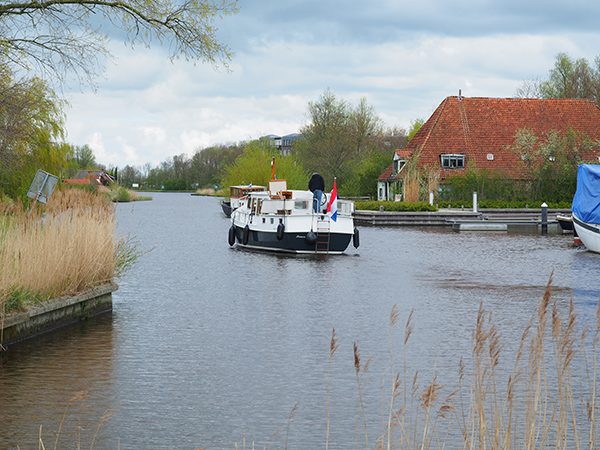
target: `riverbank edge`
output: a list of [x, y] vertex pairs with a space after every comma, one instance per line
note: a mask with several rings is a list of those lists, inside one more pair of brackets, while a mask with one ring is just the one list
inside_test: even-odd
[[[356, 224], [365, 226], [415, 226], [422, 227], [430, 226], [455, 228], [457, 224], [465, 222], [484, 224], [500, 223], [510, 225], [517, 230], [524, 231], [528, 227], [535, 233], [540, 225], [541, 209], [481, 209], [476, 212], [462, 208], [460, 209], [443, 209], [433, 212], [386, 211], [356, 210], [353, 215]], [[570, 213], [570, 210], [560, 209], [548, 209], [548, 223], [558, 232], [558, 224], [556, 220], [556, 213]]]
[[102, 314], [112, 312], [112, 293], [118, 289], [118, 284], [110, 282], [73, 296], [65, 296], [51, 299], [24, 312], [15, 313], [0, 318], [0, 344], [5, 348], [26, 340]]

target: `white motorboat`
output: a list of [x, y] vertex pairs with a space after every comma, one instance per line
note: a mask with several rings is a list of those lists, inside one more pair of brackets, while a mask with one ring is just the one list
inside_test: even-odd
[[591, 251], [600, 253], [600, 165], [582, 164], [578, 166], [577, 183], [577, 189], [573, 201], [572, 209], [573, 215], [573, 222], [575, 230], [583, 244]]

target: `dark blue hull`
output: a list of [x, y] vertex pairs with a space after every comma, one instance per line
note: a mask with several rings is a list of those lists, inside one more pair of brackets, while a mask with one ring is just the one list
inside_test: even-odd
[[306, 240], [306, 233], [284, 233], [283, 238], [278, 241], [276, 232], [249, 231], [247, 244], [243, 245], [243, 228], [235, 226], [236, 243], [243, 247], [263, 250], [294, 253], [341, 253], [345, 251], [349, 244], [352, 238], [351, 234], [330, 233], [326, 234], [322, 234], [317, 237], [317, 242], [310, 242]]
[[229, 201], [221, 201], [221, 204], [222, 210], [226, 217], [230, 218], [231, 217], [232, 209], [231, 205]]

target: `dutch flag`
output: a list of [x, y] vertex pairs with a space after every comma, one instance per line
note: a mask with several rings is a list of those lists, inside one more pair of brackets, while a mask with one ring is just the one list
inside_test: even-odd
[[337, 214], [338, 210], [337, 205], [337, 193], [336, 178], [334, 178], [334, 181], [332, 190], [330, 194], [330, 198], [327, 207], [327, 211], [326, 211], [334, 222], [337, 221]]

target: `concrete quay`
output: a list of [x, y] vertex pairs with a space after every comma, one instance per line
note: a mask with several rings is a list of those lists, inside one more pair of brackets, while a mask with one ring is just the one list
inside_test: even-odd
[[66, 296], [48, 300], [24, 312], [20, 312], [0, 317], [0, 343], [2, 347], [6, 348], [19, 342], [90, 318], [102, 314], [112, 312], [112, 293], [119, 287], [113, 283], [108, 283], [74, 296]]
[[[432, 226], [449, 227], [456, 231], [500, 231], [522, 233], [541, 233], [541, 209], [482, 209], [476, 212], [470, 210], [456, 209], [441, 209], [435, 212], [409, 212], [356, 210], [354, 214], [354, 220], [357, 225], [378, 226], [416, 226], [423, 227]], [[556, 219], [556, 213], [570, 213], [570, 210], [553, 209], [548, 211], [548, 232], [552, 234], [562, 232]]]

